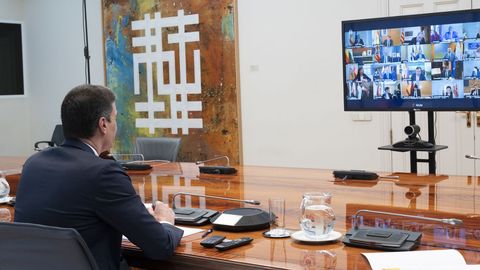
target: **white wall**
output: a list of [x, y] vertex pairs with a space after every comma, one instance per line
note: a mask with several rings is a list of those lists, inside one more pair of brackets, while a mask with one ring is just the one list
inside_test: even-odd
[[353, 168], [376, 169], [388, 167], [388, 154], [377, 151], [378, 146], [388, 144], [388, 134], [379, 131], [384, 124], [378, 114], [370, 113], [373, 121], [365, 122], [352, 122], [352, 113], [343, 112], [342, 56], [341, 41], [341, 20], [383, 16], [387, 10], [383, 0], [353, 1], [329, 1], [327, 9], [324, 1], [312, 0], [281, 1], [275, 0], [239, 0], [238, 8], [242, 118], [244, 157], [244, 164], [324, 168]]
[[[276, 0], [238, 0], [240, 71], [244, 158], [244, 164], [328, 168], [355, 168], [376, 169], [385, 167], [389, 162], [377, 148], [387, 135], [377, 131], [384, 124], [376, 114], [372, 114], [372, 122], [352, 122], [352, 113], [343, 113], [340, 22], [346, 19], [381, 16], [386, 14], [386, 1], [378, 0], [328, 2], [334, 8], [326, 9], [323, 1], [313, 0], [280, 1]], [[33, 142], [50, 138], [54, 125], [60, 121], [60, 104], [66, 92], [75, 85], [84, 82], [83, 41], [82, 37], [81, 0], [24, 0], [24, 17], [26, 21], [28, 64], [26, 70], [29, 75], [29, 102], [32, 110], [8, 100], [8, 106], [16, 107], [7, 111], [28, 111], [16, 118], [20, 124], [12, 126], [12, 134], [7, 141], [15, 142], [6, 146], [0, 146], [0, 154], [9, 153], [23, 155], [32, 151]], [[88, 12], [91, 54], [92, 83], [104, 84], [101, 9], [101, 0], [88, 0]], [[17, 7], [22, 10], [18, 1], [0, 0], [0, 11], [9, 14]], [[2, 112], [0, 122], [5, 123], [6, 115]], [[24, 148], [12, 147], [16, 144]]]
[[[30, 142], [30, 122], [29, 117], [30, 113], [29, 108], [29, 101], [28, 97], [1, 97], [0, 102], [0, 155], [5, 156], [19, 156], [26, 155], [31, 147], [26, 144]], [[13, 21], [16, 22], [25, 22], [24, 4], [24, 0], [0, 0], [0, 21], [5, 22]], [[27, 74], [24, 74], [25, 78], [25, 90], [28, 96], [29, 88]], [[24, 64], [28, 65], [28, 60], [24, 51]], [[26, 35], [25, 29], [23, 29], [24, 33], [23, 37], [25, 42]]]
[[[60, 104], [67, 91], [77, 85], [85, 82], [84, 69], [82, 21], [82, 0], [46, 0], [0, 0], [0, 21], [11, 20], [24, 22], [24, 70], [27, 96], [19, 98], [4, 98], [0, 100], [0, 155], [8, 155], [25, 156], [33, 153], [33, 144], [37, 141], [50, 139], [55, 125], [60, 122]], [[104, 85], [102, 28], [101, 15], [101, 0], [88, 0], [87, 5], [89, 29], [89, 40], [91, 60], [91, 83]]]
[[[50, 139], [55, 125], [61, 122], [60, 117], [60, 105], [66, 93], [74, 86], [85, 83], [84, 68], [82, 20], [82, 0], [71, 1], [57, 0], [25, 0], [27, 4], [25, 10], [27, 21], [28, 39], [27, 50], [29, 60], [28, 71], [30, 75], [31, 95], [30, 93], [31, 115], [31, 143], [41, 140]], [[96, 84], [104, 84], [102, 41], [101, 31], [102, 27], [101, 16], [101, 0], [88, 0], [87, 10], [89, 29], [89, 42], [91, 53], [91, 83]]]

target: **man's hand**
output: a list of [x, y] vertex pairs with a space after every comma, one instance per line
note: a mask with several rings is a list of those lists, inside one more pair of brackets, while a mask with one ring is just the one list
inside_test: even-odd
[[154, 211], [152, 208], [148, 208], [148, 210], [155, 218], [158, 222], [164, 221], [174, 225], [174, 223], [175, 215], [173, 211], [168, 205], [158, 201], [157, 201], [152, 204]]

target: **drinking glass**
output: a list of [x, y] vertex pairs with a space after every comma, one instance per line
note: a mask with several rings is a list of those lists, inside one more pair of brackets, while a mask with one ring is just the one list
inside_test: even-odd
[[332, 197], [330, 193], [318, 192], [310, 192], [303, 194], [301, 205], [301, 209], [302, 215], [300, 219], [300, 224], [305, 236], [313, 240], [320, 240], [327, 237], [333, 229], [335, 222], [335, 214], [333, 210], [330, 206]]
[[269, 201], [270, 228], [270, 230], [264, 233], [265, 236], [270, 237], [276, 238], [289, 237], [289, 232], [285, 228], [285, 199], [281, 198], [270, 198]]

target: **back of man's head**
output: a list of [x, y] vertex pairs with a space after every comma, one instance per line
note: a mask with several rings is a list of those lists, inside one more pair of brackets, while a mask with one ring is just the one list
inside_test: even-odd
[[84, 139], [93, 137], [98, 124], [99, 118], [104, 117], [110, 122], [110, 115], [113, 109], [112, 105], [115, 101], [115, 95], [111, 90], [103, 86], [95, 85], [81, 85], [72, 89], [65, 97], [62, 103], [61, 110], [61, 118], [63, 126], [64, 134], [66, 138], [82, 138]]

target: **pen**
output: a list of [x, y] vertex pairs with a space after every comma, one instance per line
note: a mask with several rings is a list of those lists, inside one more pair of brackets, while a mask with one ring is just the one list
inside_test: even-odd
[[152, 202], [152, 208], [155, 212], [155, 209], [156, 201], [154, 202]]
[[212, 232], [213, 232], [213, 229], [208, 229], [202, 236], [202, 238], [206, 237], [206, 236]]

